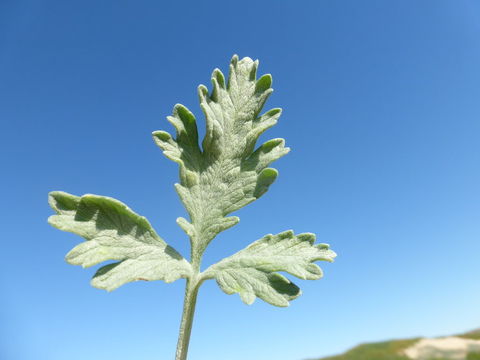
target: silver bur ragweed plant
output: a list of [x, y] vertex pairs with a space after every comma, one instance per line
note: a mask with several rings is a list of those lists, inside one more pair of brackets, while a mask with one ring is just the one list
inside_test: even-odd
[[198, 89], [200, 104], [206, 119], [206, 133], [200, 148], [195, 117], [185, 106], [177, 104], [168, 120], [176, 129], [175, 137], [164, 131], [153, 131], [153, 138], [166, 157], [178, 163], [180, 170], [180, 181], [175, 187], [188, 213], [189, 220], [179, 216], [177, 223], [189, 237], [191, 246], [189, 262], [159, 236], [145, 217], [140, 216], [121, 202], [112, 198], [90, 194], [78, 196], [58, 191], [49, 193], [49, 202], [56, 214], [49, 218], [49, 223], [58, 229], [78, 234], [86, 240], [73, 248], [66, 256], [67, 263], [89, 267], [107, 261], [117, 261], [99, 268], [91, 280], [92, 286], [111, 291], [126, 283], [139, 280], [162, 280], [169, 283], [181, 278], [186, 278], [186, 291], [175, 360], [186, 360], [198, 291], [204, 280], [215, 279], [220, 288], [227, 294], [238, 293], [243, 303], [252, 304], [257, 297], [275, 306], [284, 307], [301, 294], [300, 288], [278, 272], [285, 272], [302, 279], [320, 279], [323, 273], [315, 261], [332, 261], [336, 255], [327, 244], [315, 244], [315, 235], [311, 233], [294, 234], [291, 230], [274, 235], [268, 234], [237, 253], [201, 271], [202, 257], [208, 245], [216, 236], [239, 222], [239, 217], [228, 215], [261, 197], [276, 179], [279, 172], [268, 165], [289, 152], [282, 139], [271, 139], [255, 149], [256, 141], [263, 132], [275, 125], [282, 111], [278, 108], [259, 114], [271, 91], [272, 75], [264, 75], [257, 79], [258, 62], [247, 57], [240, 60], [237, 56], [232, 56], [228, 82], [220, 70], [214, 69], [212, 76], [213, 89], [210, 94], [205, 86], [200, 85]]

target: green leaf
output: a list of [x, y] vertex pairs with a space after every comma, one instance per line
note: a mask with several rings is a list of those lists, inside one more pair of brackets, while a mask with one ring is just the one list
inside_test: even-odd
[[286, 272], [301, 279], [310, 280], [320, 279], [324, 274], [315, 261], [333, 261], [336, 255], [327, 244], [315, 244], [315, 235], [311, 233], [303, 233], [295, 236], [293, 231], [286, 231], [275, 235], [269, 234], [251, 244], [246, 248], [210, 267], [202, 274], [206, 278], [215, 278], [221, 289], [228, 294], [238, 293], [244, 303], [252, 304], [257, 296], [258, 297], [275, 306], [288, 306], [290, 301], [301, 295], [300, 289], [286, 278], [276, 272]]
[[273, 109], [260, 116], [263, 105], [272, 92], [271, 84], [272, 80], [271, 75], [265, 75], [256, 80], [258, 62], [247, 57], [240, 60], [235, 55], [231, 61], [228, 83], [220, 70], [215, 69], [211, 78], [213, 89], [210, 94], [205, 86], [201, 85], [199, 91], [200, 104], [206, 119], [206, 133], [200, 149], [196, 121], [193, 114], [182, 105], [176, 105], [172, 115], [168, 119], [176, 129], [175, 139], [165, 131], [157, 131], [153, 133], [154, 140], [168, 158], [178, 163], [180, 167], [180, 184], [176, 184], [176, 189], [190, 217], [190, 221], [180, 218], [178, 223], [190, 237], [194, 256], [201, 256], [209, 242], [219, 233], [238, 223], [239, 218], [226, 216], [245, 206], [263, 195], [279, 174], [275, 169], [268, 168], [269, 164], [288, 153], [283, 139], [274, 139], [266, 142], [255, 150], [256, 143], [260, 135], [276, 123], [281, 113], [281, 109]]
[[61, 230], [71, 232], [81, 236], [87, 241], [75, 246], [66, 256], [66, 261], [71, 264], [89, 267], [105, 261], [114, 260], [119, 261], [99, 268], [91, 282], [92, 286], [110, 291], [128, 282], [140, 280], [163, 280], [167, 282], [172, 282], [180, 278], [189, 277], [191, 272], [191, 266], [185, 259], [156, 234], [147, 219], [130, 210], [126, 205], [115, 199], [90, 194], [79, 197], [63, 192], [50, 192], [49, 197], [49, 203], [57, 214], [49, 217], [49, 224]]

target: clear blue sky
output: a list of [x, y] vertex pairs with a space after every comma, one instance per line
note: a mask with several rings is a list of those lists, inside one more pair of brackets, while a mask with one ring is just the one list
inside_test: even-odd
[[275, 164], [281, 174], [267, 195], [238, 212], [241, 223], [214, 240], [205, 257], [205, 266], [242, 248], [263, 235], [288, 229], [315, 232], [320, 241], [330, 243], [340, 256], [334, 264], [324, 264], [325, 278], [316, 282], [296, 281], [305, 293], [288, 308], [276, 308], [259, 301], [246, 307], [237, 296], [225, 296], [212, 281], [201, 288], [190, 350], [191, 360], [297, 360], [340, 352], [357, 343], [390, 338], [450, 334], [480, 326], [480, 3], [476, 1], [277, 1], [43, 1], [3, 0], [0, 4], [0, 130], [2, 254], [0, 265], [0, 358], [8, 360], [173, 359], [183, 295], [184, 281], [129, 284], [111, 293], [91, 288], [88, 281], [95, 270], [66, 265], [63, 255], [82, 239], [52, 228], [45, 222], [51, 211], [47, 204], [47, 192], [58, 189], [77, 194], [92, 193], [116, 197], [150, 220], [160, 235], [184, 254], [188, 254], [187, 239], [175, 223], [176, 216], [186, 216], [172, 185], [177, 181], [177, 165], [164, 158], [149, 136], [153, 130], [172, 129], [165, 119], [177, 101], [186, 105], [203, 121], [197, 101], [196, 86], [201, 83], [208, 85], [211, 71], [217, 66], [225, 71], [233, 53], [260, 59], [260, 72], [273, 74], [275, 91], [266, 106], [285, 108], [280, 123], [262, 138], [284, 137], [293, 151]]

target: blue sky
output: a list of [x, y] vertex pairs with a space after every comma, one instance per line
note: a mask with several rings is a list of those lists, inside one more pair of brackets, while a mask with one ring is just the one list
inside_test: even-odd
[[159, 234], [183, 254], [188, 254], [188, 241], [174, 220], [186, 214], [172, 187], [177, 180], [177, 166], [163, 157], [150, 138], [151, 131], [171, 128], [165, 119], [177, 101], [187, 106], [203, 121], [197, 101], [196, 86], [201, 83], [208, 85], [211, 71], [218, 66], [225, 72], [232, 54], [260, 59], [260, 73], [273, 73], [275, 91], [265, 108], [281, 107], [285, 110], [278, 125], [263, 135], [262, 140], [283, 136], [293, 151], [275, 164], [281, 174], [266, 196], [238, 212], [241, 224], [217, 237], [203, 258], [206, 266], [242, 248], [265, 234], [290, 229], [315, 232], [320, 241], [330, 243], [340, 256], [334, 264], [324, 264], [325, 278], [316, 282], [296, 281], [304, 293], [286, 309], [273, 307], [258, 300], [253, 306], [245, 306], [237, 296], [225, 296], [212, 281], [201, 288], [189, 354], [191, 360], [254, 359], [297, 360], [340, 352], [360, 342], [423, 335], [433, 336], [460, 332], [480, 326], [480, 190], [480, 70], [480, 3], [475, 1], [198, 1], [84, 1], [80, 2], [4, 0], [0, 3], [0, 147], [2, 198], [2, 259], [0, 263], [0, 358], [10, 360], [173, 359], [183, 298], [184, 281], [129, 284], [111, 293], [91, 288], [88, 281], [95, 270], [69, 266], [62, 258], [81, 238], [51, 228], [45, 220], [52, 213], [47, 204], [47, 192], [60, 189], [75, 194], [92, 193], [116, 197], [150, 220]]

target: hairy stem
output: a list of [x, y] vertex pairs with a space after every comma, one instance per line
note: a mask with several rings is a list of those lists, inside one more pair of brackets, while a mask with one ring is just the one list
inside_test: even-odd
[[191, 332], [197, 298], [198, 291], [202, 281], [195, 277], [191, 277], [193, 278], [187, 279], [183, 310], [182, 319], [181, 321], [177, 347], [175, 360], [186, 360], [187, 356]]

